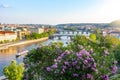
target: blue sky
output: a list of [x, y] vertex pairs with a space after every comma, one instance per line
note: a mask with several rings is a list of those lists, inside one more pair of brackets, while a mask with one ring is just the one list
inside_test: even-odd
[[98, 22], [96, 23], [110, 22], [117, 19], [120, 19], [119, 13], [120, 15], [119, 7], [120, 7], [118, 3], [120, 2], [119, 0], [0, 0], [0, 22], [3, 23], [29, 23], [36, 24], [34, 23], [43, 24], [51, 24], [68, 23], [91, 23]]

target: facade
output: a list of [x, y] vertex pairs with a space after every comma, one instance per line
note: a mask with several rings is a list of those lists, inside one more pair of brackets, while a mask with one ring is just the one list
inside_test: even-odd
[[15, 32], [11, 31], [0, 31], [0, 41], [9, 40], [9, 41], [16, 40], [17, 36], [17, 34]]
[[17, 34], [17, 37], [21, 40], [26, 36], [24, 35], [29, 35], [30, 33], [30, 32], [27, 28], [23, 27], [19, 28], [17, 28], [17, 32], [16, 30]]
[[29, 31], [32, 33], [36, 33], [40, 34], [44, 32], [44, 29], [42, 28], [29, 28]]

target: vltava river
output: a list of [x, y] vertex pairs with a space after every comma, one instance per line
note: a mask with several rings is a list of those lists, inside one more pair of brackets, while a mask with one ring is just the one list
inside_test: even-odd
[[10, 64], [11, 60], [16, 60], [17, 62], [18, 63], [24, 62], [23, 61], [23, 59], [25, 55], [19, 56], [21, 57], [16, 58], [16, 52], [17, 54], [19, 50], [30, 50], [34, 48], [37, 48], [40, 44], [47, 45], [51, 43], [51, 42], [55, 42], [60, 41], [64, 43], [64, 45], [68, 45], [65, 43], [68, 42], [69, 39], [66, 37], [62, 37], [61, 41], [60, 39], [59, 41], [58, 38], [52, 39], [54, 40], [49, 40], [39, 43], [35, 43], [27, 45], [18, 46], [12, 47], [10, 47], [7, 49], [0, 50], [0, 76], [4, 75], [3, 74], [3, 69], [6, 65]]

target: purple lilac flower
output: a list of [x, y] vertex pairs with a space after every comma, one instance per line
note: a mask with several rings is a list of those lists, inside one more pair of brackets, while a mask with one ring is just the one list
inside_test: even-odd
[[57, 60], [61, 60], [63, 58], [60, 56], [58, 56]]
[[82, 50], [83, 48], [83, 46], [82, 45], [78, 45], [78, 49]]
[[80, 69], [80, 66], [76, 66], [76, 69]]
[[112, 68], [112, 74], [115, 74], [117, 71], [117, 66], [115, 64]]
[[105, 80], [109, 80], [109, 79], [108, 75], [102, 75], [98, 78]]
[[61, 60], [56, 60], [59, 62], [61, 62]]
[[118, 62], [116, 61], [114, 61], [115, 66]]
[[90, 68], [94, 71], [96, 71], [96, 68], [92, 67]]
[[105, 75], [104, 78], [104, 80], [109, 80], [109, 79], [108, 75]]
[[61, 56], [62, 57], [66, 54], [64, 53], [62, 53]]
[[94, 62], [93, 67], [96, 68], [96, 63], [95, 64]]
[[66, 54], [70, 54], [71, 52], [68, 50], [65, 51]]
[[29, 75], [27, 73], [25, 77], [27, 80], [29, 79]]
[[87, 59], [86, 61], [85, 59], [83, 63], [87, 65], [88, 63]]
[[103, 66], [100, 66], [100, 68], [103, 68]]
[[101, 79], [103, 79], [105, 77], [102, 75], [98, 77]]
[[87, 78], [91, 80], [93, 80], [93, 76], [91, 74], [87, 74]]
[[93, 49], [90, 49], [89, 52], [91, 55], [93, 53]]
[[69, 65], [69, 62], [67, 61], [64, 62], [65, 65]]
[[95, 60], [93, 58], [89, 58], [88, 60], [89, 62], [93, 62]]
[[82, 54], [79, 54], [77, 51], [76, 56], [79, 58], [83, 57], [82, 56]]
[[96, 69], [95, 68], [95, 73], [98, 74], [98, 70]]
[[65, 69], [62, 69], [62, 72], [65, 73]]
[[61, 52], [62, 54], [62, 50], [58, 50], [60, 49], [56, 50], [56, 52], [60, 54]]
[[37, 47], [38, 52], [39, 51], [41, 47], [40, 45], [39, 47]]
[[72, 71], [72, 68], [69, 68], [70, 71]]
[[65, 69], [68, 68], [66, 66], [62, 66], [64, 70]]
[[104, 54], [107, 55], [109, 54], [108, 50], [104, 50]]
[[77, 63], [77, 61], [75, 61], [71, 63], [73, 64], [71, 65], [75, 66]]
[[50, 67], [53, 68], [55, 68], [53, 69], [57, 68], [57, 64], [54, 64]]
[[52, 70], [50, 69], [52, 68], [48, 67], [45, 69], [49, 72]]
[[79, 75], [75, 73], [74, 72], [73, 77], [78, 77]]
[[81, 50], [79, 54], [85, 55], [89, 55], [89, 54], [86, 50], [82, 49], [84, 50]]

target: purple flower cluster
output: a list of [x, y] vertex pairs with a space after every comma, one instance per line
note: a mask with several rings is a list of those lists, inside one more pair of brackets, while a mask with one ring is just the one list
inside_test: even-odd
[[109, 79], [108, 75], [101, 75], [99, 78], [102, 80], [109, 80]]
[[112, 74], [116, 74], [117, 70], [118, 69], [116, 65], [117, 65], [118, 62], [116, 61], [114, 61], [114, 66], [112, 68]]
[[[59, 55], [57, 58], [57, 59], [54, 60], [54, 64], [51, 66], [46, 68], [47, 71], [50, 72], [56, 73], [57, 71], [57, 74], [65, 76], [65, 75], [69, 73], [71, 78], [72, 79], [77, 78], [75, 79], [79, 78], [81, 80], [95, 80], [93, 79], [97, 76], [94, 75], [100, 75], [98, 74], [102, 72], [99, 72], [99, 68], [102, 69], [104, 69], [104, 65], [107, 64], [107, 62], [106, 61], [102, 61], [102, 63], [103, 65], [99, 65], [97, 64], [95, 59], [91, 56], [94, 56], [92, 55], [93, 53], [93, 49], [91, 49], [87, 51], [82, 47], [84, 46], [78, 45], [78, 48], [81, 50], [78, 52], [74, 52], [67, 50]], [[114, 66], [111, 67], [111, 73], [114, 74], [117, 72], [117, 65], [116, 67], [117, 61], [114, 61]], [[109, 80], [107, 73], [104, 73], [106, 74], [99, 76], [101, 77], [97, 77], [100, 78], [102, 80]], [[104, 50], [104, 53], [105, 57], [109, 54], [108, 50]]]
[[81, 80], [87, 80], [85, 79], [94, 80], [93, 76], [92, 75], [88, 73], [89, 74], [83, 75], [82, 76]]
[[55, 51], [60, 54], [61, 52], [62, 54], [62, 50], [58, 49]]
[[37, 47], [37, 51], [38, 51], [42, 48], [41, 47], [42, 46]]
[[109, 54], [108, 50], [104, 50], [104, 55], [108, 55]]
[[[50, 72], [51, 72], [51, 71], [55, 73], [56, 72], [58, 72], [58, 74], [62, 74], [63, 75], [70, 72], [72, 77], [76, 77], [76, 78], [78, 77], [84, 80], [88, 79], [93, 80], [94, 76], [93, 78], [92, 74], [88, 73], [85, 74], [87, 75], [83, 74], [84, 75], [79, 74], [79, 71], [83, 72], [87, 72], [87, 70], [89, 70], [94, 73], [97, 74], [98, 74], [97, 65], [95, 62], [94, 58], [92, 58], [91, 53], [92, 55], [93, 51], [91, 48], [89, 51], [87, 51], [84, 49], [83, 48], [83, 47], [79, 45], [79, 47], [81, 50], [80, 52], [72, 53], [71, 51], [67, 50], [63, 53], [62, 53], [57, 57], [58, 58], [54, 60], [55, 63], [51, 66], [46, 68], [47, 71]], [[77, 72], [74, 72], [75, 71]]]
[[78, 45], [78, 49], [82, 50], [83, 48], [83, 46], [82, 45]]

